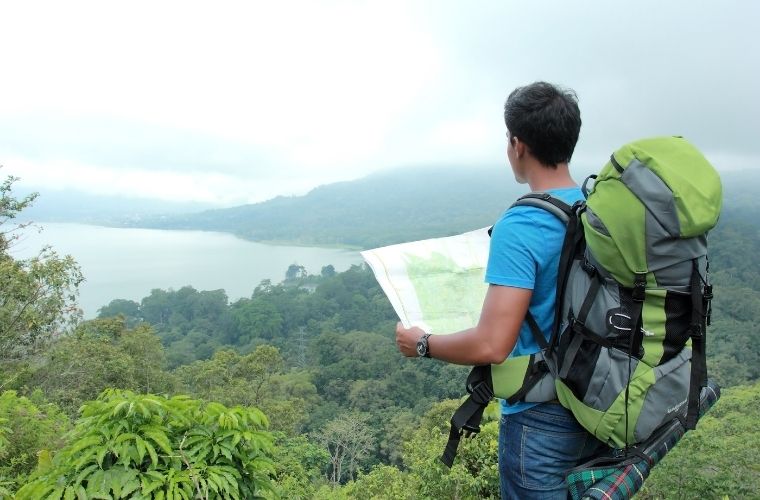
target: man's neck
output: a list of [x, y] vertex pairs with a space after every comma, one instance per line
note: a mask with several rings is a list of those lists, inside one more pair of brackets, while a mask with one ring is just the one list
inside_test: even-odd
[[557, 164], [556, 168], [546, 167], [537, 162], [529, 169], [527, 181], [532, 191], [545, 191], [550, 189], [554, 189], [572, 187], [576, 187], [577, 183], [570, 176], [568, 164], [564, 163]]

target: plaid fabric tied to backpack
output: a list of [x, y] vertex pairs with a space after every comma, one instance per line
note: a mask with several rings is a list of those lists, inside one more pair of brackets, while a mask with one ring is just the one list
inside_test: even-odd
[[[566, 476], [566, 481], [570, 495], [573, 500], [626, 500], [632, 498], [641, 487], [653, 468], [680, 440], [686, 431], [682, 421], [675, 419], [668, 425], [660, 429], [645, 442], [628, 451], [629, 456], [616, 457], [616, 455], [625, 455], [625, 450], [612, 450], [604, 456], [596, 458], [569, 471]], [[700, 402], [700, 416], [707, 412], [720, 397], [720, 389], [711, 379], [702, 391]]]

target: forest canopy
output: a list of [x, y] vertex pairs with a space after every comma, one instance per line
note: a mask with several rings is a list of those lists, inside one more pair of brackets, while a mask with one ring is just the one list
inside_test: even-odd
[[[498, 473], [496, 467], [497, 408], [489, 408], [481, 435], [463, 445], [455, 466], [448, 472], [437, 462], [448, 432], [448, 420], [463, 393], [467, 369], [425, 359], [405, 359], [398, 354], [392, 338], [396, 316], [368, 268], [359, 265], [338, 273], [330, 265], [313, 273], [299, 265], [283, 271], [283, 282], [262, 281], [248, 297], [231, 302], [223, 290], [156, 289], [139, 301], [115, 298], [100, 309], [98, 318], [83, 322], [75, 309], [77, 287], [83, 278], [73, 258], [46, 249], [34, 259], [16, 260], [9, 251], [16, 236], [30, 229], [13, 222], [35, 197], [13, 198], [11, 178], [0, 187], [0, 214], [5, 232], [0, 235], [0, 341], [4, 347], [0, 356], [0, 498], [95, 496], [158, 498], [158, 494], [219, 497], [353, 498], [360, 495], [381, 498], [498, 498]], [[738, 196], [730, 198], [718, 227], [710, 236], [710, 266], [715, 286], [713, 323], [708, 333], [709, 370], [725, 389], [723, 399], [654, 471], [641, 494], [641, 498], [746, 496], [760, 490], [756, 461], [750, 453], [760, 412], [760, 349], [754, 327], [760, 312], [760, 221], [748, 215], [756, 201]]]

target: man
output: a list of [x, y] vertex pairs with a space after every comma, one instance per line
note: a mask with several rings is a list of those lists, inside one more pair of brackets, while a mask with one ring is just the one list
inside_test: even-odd
[[[547, 211], [534, 207], [520, 206], [508, 209], [493, 227], [485, 279], [489, 284], [478, 324], [474, 328], [453, 334], [429, 336], [417, 326], [406, 330], [399, 322], [396, 331], [397, 345], [404, 356], [417, 356], [418, 342], [426, 355], [452, 363], [468, 365], [499, 364], [509, 355], [526, 355], [540, 351], [524, 319], [529, 309], [548, 340], [553, 325], [558, 266], [565, 230], [564, 223]], [[596, 449], [599, 443], [578, 424], [572, 414], [556, 402], [507, 404], [503, 400], [499, 442], [499, 462], [502, 499], [534, 499], [567, 498], [563, 472], [579, 463]], [[544, 82], [538, 82], [515, 89], [509, 96], [503, 109], [507, 130], [507, 157], [517, 182], [528, 185], [532, 191], [547, 192], [570, 205], [583, 198], [582, 192], [570, 176], [569, 163], [579, 135], [581, 120], [575, 93]]]

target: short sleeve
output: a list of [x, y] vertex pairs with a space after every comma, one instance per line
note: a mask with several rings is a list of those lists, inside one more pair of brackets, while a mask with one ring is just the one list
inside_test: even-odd
[[490, 284], [528, 289], [534, 290], [538, 265], [536, 250], [541, 247], [541, 231], [537, 223], [519, 207], [511, 208], [494, 226], [491, 237], [489, 255], [485, 277], [485, 281]]

